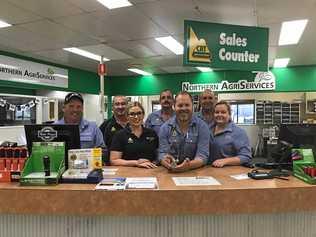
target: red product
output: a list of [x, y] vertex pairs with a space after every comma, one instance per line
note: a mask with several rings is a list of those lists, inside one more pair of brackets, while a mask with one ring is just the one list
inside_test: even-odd
[[4, 170], [5, 168], [5, 159], [1, 158], [0, 159], [0, 170]]
[[9, 170], [10, 172], [11, 168], [11, 159], [5, 159], [5, 164], [6, 170]]
[[12, 160], [12, 171], [17, 171], [18, 169], [18, 163], [19, 159], [15, 158], [13, 159]]
[[27, 158], [19, 158], [19, 169], [18, 170], [22, 171], [24, 167], [26, 159]]

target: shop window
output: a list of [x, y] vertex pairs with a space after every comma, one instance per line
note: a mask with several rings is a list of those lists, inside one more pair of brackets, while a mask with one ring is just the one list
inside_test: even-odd
[[0, 94], [0, 126], [13, 126], [29, 124], [35, 124], [36, 122], [36, 106], [38, 102], [34, 97], [29, 97], [7, 96], [1, 96]]
[[254, 124], [255, 118], [255, 108], [254, 101], [252, 100], [242, 100], [238, 101], [229, 101], [230, 105], [231, 105], [232, 115], [232, 120], [237, 124]]

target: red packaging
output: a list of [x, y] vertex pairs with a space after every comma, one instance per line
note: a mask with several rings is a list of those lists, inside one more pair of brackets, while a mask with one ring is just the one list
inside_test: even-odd
[[9, 170], [10, 172], [11, 168], [11, 159], [5, 159], [5, 166], [6, 170]]
[[12, 158], [12, 164], [11, 168], [12, 166], [12, 171], [17, 171], [18, 169], [18, 163], [19, 159], [18, 158], [14, 158], [13, 160]]
[[0, 182], [11, 182], [11, 172], [9, 171], [0, 171]]
[[1, 158], [0, 159], [0, 170], [5, 170], [5, 159]]
[[25, 164], [26, 158], [19, 158], [19, 166], [18, 170], [21, 171], [23, 170]]

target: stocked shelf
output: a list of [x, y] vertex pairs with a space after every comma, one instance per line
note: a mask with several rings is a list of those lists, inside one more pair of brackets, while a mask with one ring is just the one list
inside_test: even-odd
[[277, 101], [257, 101], [256, 104], [256, 123], [259, 124], [265, 124], [269, 125], [276, 124], [293, 124], [300, 123], [300, 103], [289, 103]]

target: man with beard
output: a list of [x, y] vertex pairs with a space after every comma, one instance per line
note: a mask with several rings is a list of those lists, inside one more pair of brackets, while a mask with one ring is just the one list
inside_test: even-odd
[[78, 124], [80, 133], [80, 143], [82, 149], [87, 148], [101, 147], [104, 148], [105, 146], [103, 139], [102, 134], [100, 130], [97, 126], [95, 122], [91, 122], [83, 119], [83, 99], [81, 94], [72, 92], [67, 94], [64, 100], [63, 111], [64, 115], [62, 119], [55, 122], [55, 124]]
[[[100, 128], [103, 134], [104, 141], [108, 148], [109, 146], [110, 148], [112, 141], [113, 137], [116, 132], [124, 128], [127, 124], [127, 110], [126, 112], [127, 104], [127, 100], [126, 96], [120, 95], [116, 95], [118, 96], [114, 96], [113, 100], [112, 105], [113, 116], [109, 119], [103, 122], [100, 126]], [[104, 159], [105, 164], [109, 164], [109, 153], [108, 155], [107, 153], [105, 161]]]
[[212, 90], [208, 89], [204, 90], [199, 96], [200, 111], [195, 114], [204, 121], [208, 126], [210, 128], [213, 126], [214, 122], [214, 106], [216, 102], [216, 98]]
[[159, 135], [159, 159], [162, 165], [172, 172], [180, 172], [201, 167], [207, 163], [209, 155], [210, 132], [205, 122], [193, 114], [193, 103], [191, 95], [185, 91], [178, 94], [175, 99], [175, 110], [176, 116], [173, 117], [168, 121], [162, 125]]
[[166, 89], [160, 93], [160, 97], [159, 101], [161, 105], [161, 110], [156, 111], [150, 114], [147, 118], [145, 123], [145, 127], [153, 129], [156, 133], [158, 136], [160, 128], [168, 119], [170, 119], [174, 114], [173, 106], [174, 102], [173, 95], [171, 91], [172, 90]]

